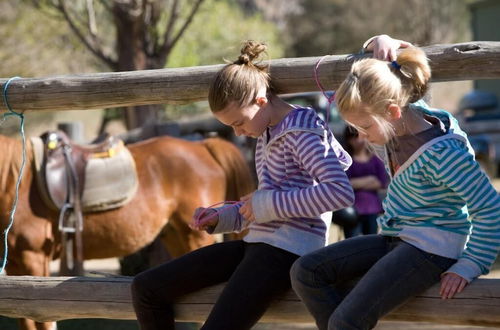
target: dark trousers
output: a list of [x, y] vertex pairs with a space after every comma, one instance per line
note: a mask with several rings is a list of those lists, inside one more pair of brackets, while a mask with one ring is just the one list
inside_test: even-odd
[[181, 257], [137, 275], [134, 279], [132, 285], [132, 295], [134, 308], [141, 330], [160, 329], [174, 329], [174, 316], [172, 304], [178, 297], [201, 289], [205, 287], [228, 281], [226, 285], [208, 317], [202, 329], [225, 330], [249, 329], [255, 325], [275, 298], [290, 289], [289, 269], [298, 256], [284, 250], [262, 243], [248, 243], [241, 241], [231, 241], [212, 245], [194, 251]]
[[[324, 330], [363, 330], [372, 329], [380, 318], [409, 298], [423, 291], [440, 281], [440, 275], [452, 265], [456, 260], [425, 252], [397, 238], [375, 235], [367, 235], [352, 238], [336, 243], [303, 256], [296, 261], [291, 270], [292, 286], [315, 319], [319, 329]], [[353, 279], [361, 278], [353, 288], [349, 287]]]
[[348, 238], [361, 235], [376, 234], [378, 229], [378, 226], [376, 220], [379, 214], [370, 214], [362, 215], [358, 214], [357, 220], [357, 225], [352, 227], [344, 227], [344, 234], [345, 238]]

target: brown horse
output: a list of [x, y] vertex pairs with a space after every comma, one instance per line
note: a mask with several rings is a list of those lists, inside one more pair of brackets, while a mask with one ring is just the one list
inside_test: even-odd
[[[253, 182], [249, 169], [240, 152], [234, 145], [224, 140], [215, 138], [192, 142], [170, 137], [160, 137], [127, 146], [136, 162], [139, 184], [137, 194], [129, 203], [118, 209], [85, 215], [83, 235], [84, 249], [84, 259], [108, 258], [128, 255], [151, 243], [169, 222], [169, 235], [163, 235], [169, 253], [174, 257], [214, 242], [213, 238], [204, 232], [192, 231], [188, 226], [195, 209], [200, 206], [206, 206], [225, 200], [239, 198], [253, 189]], [[8, 260], [6, 271], [8, 275], [49, 276], [49, 262], [59, 257], [61, 246], [56, 220], [59, 215], [45, 206], [40, 196], [34, 179], [32, 145], [27, 142], [27, 161], [19, 192], [19, 200], [14, 224], [8, 236]], [[15, 185], [20, 169], [22, 148], [21, 141], [0, 135], [0, 226], [3, 232], [7, 225], [14, 196]], [[36, 323], [30, 320], [20, 320], [21, 329], [51, 329], [50, 323]]]

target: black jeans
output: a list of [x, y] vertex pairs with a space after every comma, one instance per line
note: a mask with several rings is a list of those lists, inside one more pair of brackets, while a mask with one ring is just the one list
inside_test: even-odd
[[201, 289], [205, 287], [228, 281], [220, 296], [215, 304], [202, 329], [227, 330], [249, 329], [255, 325], [275, 298], [290, 289], [289, 269], [298, 256], [284, 250], [262, 243], [248, 243], [241, 241], [231, 241], [212, 245], [194, 251], [181, 257], [137, 275], [134, 279], [132, 285], [132, 292], [133, 304], [141, 330], [160, 329], [174, 329], [174, 316], [172, 304], [178, 297]]
[[[456, 260], [425, 252], [397, 238], [378, 235], [366, 235], [347, 239], [310, 253], [297, 260], [291, 270], [292, 286], [315, 319], [319, 329], [324, 330], [365, 330], [374, 328], [379, 319], [411, 297], [420, 293], [440, 281], [440, 275], [456, 262]], [[352, 279], [361, 278], [351, 289]]]
[[345, 238], [348, 238], [361, 235], [377, 234], [378, 226], [376, 220], [379, 214], [368, 214], [362, 215], [358, 214], [357, 218], [358, 222], [356, 226], [352, 227], [344, 227], [344, 234]]

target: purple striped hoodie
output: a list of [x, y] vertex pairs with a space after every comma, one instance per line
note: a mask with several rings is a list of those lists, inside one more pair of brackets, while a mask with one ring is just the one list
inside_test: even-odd
[[352, 205], [354, 201], [353, 191], [345, 172], [351, 164], [351, 158], [344, 150], [314, 110], [310, 108], [295, 108], [280, 123], [260, 136], [257, 141], [255, 159], [259, 185], [252, 198], [253, 212], [257, 221], [248, 223], [238, 212], [238, 207], [226, 207], [219, 214], [219, 222], [213, 233], [240, 231], [248, 227], [249, 231], [243, 240], [247, 242], [263, 242], [299, 255], [302, 255], [325, 246], [328, 241], [328, 232], [331, 221], [331, 212]]

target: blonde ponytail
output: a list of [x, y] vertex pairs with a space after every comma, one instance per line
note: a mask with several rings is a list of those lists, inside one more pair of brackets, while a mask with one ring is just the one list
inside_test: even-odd
[[401, 80], [403, 84], [403, 87], [408, 95], [408, 103], [412, 103], [422, 98], [428, 90], [428, 84], [431, 76], [431, 72], [426, 55], [421, 49], [415, 47], [411, 47], [402, 51], [397, 58], [396, 62], [400, 66], [399, 70], [394, 70], [401, 75]]
[[[336, 101], [341, 115], [361, 110], [369, 114], [380, 123], [386, 121], [386, 112], [388, 105], [395, 104], [404, 110], [408, 104], [416, 101], [423, 97], [428, 88], [431, 72], [425, 53], [420, 48], [412, 47], [402, 51], [395, 62], [390, 62], [374, 59], [364, 59], [354, 63], [349, 74], [336, 92]], [[386, 124], [386, 135], [392, 135], [390, 125]]]

